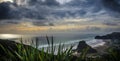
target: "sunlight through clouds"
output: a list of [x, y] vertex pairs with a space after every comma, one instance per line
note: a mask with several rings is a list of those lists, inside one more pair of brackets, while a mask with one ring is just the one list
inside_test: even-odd
[[72, 0], [57, 0], [59, 3], [64, 4], [70, 2]]
[[0, 0], [0, 2], [12, 2], [13, 3], [15, 1], [11, 0]]
[[18, 38], [22, 37], [20, 35], [10, 34], [0, 34], [0, 38], [5, 39], [17, 38]]

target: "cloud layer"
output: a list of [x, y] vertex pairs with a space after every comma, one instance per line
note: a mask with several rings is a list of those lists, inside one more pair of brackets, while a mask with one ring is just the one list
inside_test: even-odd
[[[120, 10], [120, 4], [117, 2], [120, 0], [73, 0], [67, 3], [62, 5], [58, 2], [55, 0], [31, 0], [29, 1], [25, 0], [27, 1], [25, 5], [21, 6], [22, 4], [18, 6], [19, 5], [15, 5], [18, 3], [9, 3], [11, 2], [1, 3], [0, 6], [1, 9], [0, 10], [1, 15], [0, 19], [5, 19], [9, 18], [8, 19], [10, 18], [17, 19], [15, 18], [19, 19], [23, 18], [38, 19], [46, 19], [52, 17], [54, 18], [52, 19], [56, 18], [73, 17], [75, 18], [76, 16], [77, 18], [80, 17], [86, 17], [90, 16], [89, 17], [93, 16], [93, 17], [97, 15], [99, 16], [100, 15], [109, 14], [111, 16], [118, 17], [120, 16], [116, 16], [120, 14], [119, 12]], [[118, 13], [113, 13], [116, 12]], [[110, 14], [111, 13], [113, 14]]]
[[[120, 31], [120, 27], [119, 29], [120, 23], [120, 0], [71, 0], [63, 4], [59, 3], [62, 1], [50, 0], [25, 0], [25, 2], [20, 3], [12, 3], [8, 2], [0, 3], [0, 25], [13, 24], [20, 25], [18, 24], [24, 23], [28, 24], [32, 26], [64, 26], [62, 25], [69, 26], [83, 26], [87, 33], [88, 29], [89, 31], [93, 31], [93, 30], [97, 31], [102, 30], [107, 31], [105, 30], [114, 31], [110, 29], [113, 29], [117, 31]], [[102, 25], [107, 26], [105, 27], [101, 26]], [[79, 29], [78, 29], [74, 31], [79, 31]], [[96, 25], [99, 24], [101, 25], [99, 26]], [[50, 29], [52, 29], [51, 27]]]

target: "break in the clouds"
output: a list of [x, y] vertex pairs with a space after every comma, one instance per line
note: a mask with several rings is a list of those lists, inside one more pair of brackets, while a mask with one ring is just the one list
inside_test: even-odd
[[[104, 31], [108, 30], [113, 29], [117, 31], [119, 31], [120, 15], [120, 0], [13, 0], [9, 0], [13, 2], [4, 2], [0, 3], [0, 25], [5, 26], [7, 24], [15, 24], [17, 28], [18, 25], [24, 26], [22, 25], [29, 27], [38, 27], [45, 26], [46, 28], [44, 29], [50, 30], [54, 30], [58, 29], [57, 26], [59, 27], [59, 30], [69, 30], [80, 31], [80, 29], [84, 29], [81, 31], [85, 31], [87, 32], [91, 30], [92, 31]], [[52, 26], [52, 28], [47, 27], [46, 27], [47, 26]], [[73, 26], [70, 28], [68, 27]]]

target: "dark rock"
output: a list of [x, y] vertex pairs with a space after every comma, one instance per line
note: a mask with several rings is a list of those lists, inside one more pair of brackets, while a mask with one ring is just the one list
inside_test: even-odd
[[120, 32], [113, 32], [113, 33], [102, 36], [96, 36], [95, 39], [119, 39], [120, 41]]
[[78, 47], [77, 45], [77, 49], [76, 49], [78, 53], [80, 52], [84, 52], [84, 50], [87, 50], [87, 53], [97, 53], [97, 51], [90, 46], [84, 41], [80, 41]]

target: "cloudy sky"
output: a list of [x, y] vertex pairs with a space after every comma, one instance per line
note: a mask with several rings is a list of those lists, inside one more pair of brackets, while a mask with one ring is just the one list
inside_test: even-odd
[[33, 33], [31, 34], [38, 33], [53, 33], [66, 32], [72, 33], [76, 32], [87, 33], [98, 33], [111, 32], [120, 31], [120, 0], [22, 0], [14, 0], [16, 1], [10, 0], [0, 0], [0, 33], [21, 33], [19, 34], [26, 33]]

